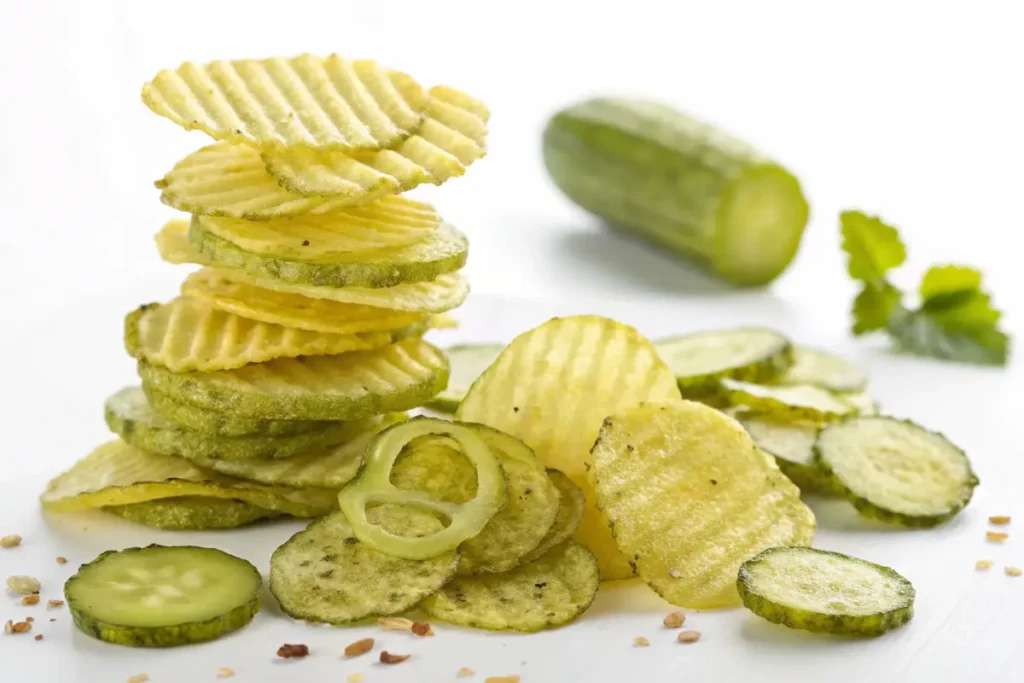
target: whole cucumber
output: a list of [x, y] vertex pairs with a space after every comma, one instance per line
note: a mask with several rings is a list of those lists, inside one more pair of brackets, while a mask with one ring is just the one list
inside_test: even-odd
[[549, 121], [543, 135], [543, 159], [550, 177], [568, 198], [616, 228], [654, 242], [677, 255], [697, 263], [736, 286], [763, 286], [784, 272], [796, 254], [809, 216], [809, 207], [796, 177], [742, 142], [675, 109], [656, 102], [630, 99], [594, 98], [558, 111]]

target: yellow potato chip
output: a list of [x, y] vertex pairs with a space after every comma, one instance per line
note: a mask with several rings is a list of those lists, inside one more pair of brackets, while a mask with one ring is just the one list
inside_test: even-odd
[[265, 150], [298, 147], [337, 150], [369, 150], [389, 146], [407, 137], [419, 127], [429, 98], [422, 87], [407, 74], [389, 70], [372, 61], [344, 59], [334, 54], [325, 57], [303, 54], [295, 57], [254, 60], [216, 61], [200, 65], [186, 62], [175, 70], [164, 70], [143, 87], [142, 100], [151, 110], [189, 130], [201, 130], [216, 139], [248, 144]]
[[259, 222], [230, 218], [205, 216], [197, 219], [205, 230], [250, 253], [291, 260], [326, 262], [331, 259], [374, 250], [403, 247], [424, 241], [439, 227], [441, 218], [431, 205], [394, 195], [367, 204], [348, 208], [332, 214], [303, 216]]
[[816, 521], [811, 510], [801, 502], [799, 489], [757, 447], [739, 423], [719, 411], [694, 401], [646, 403], [608, 417], [594, 446], [592, 472], [598, 507], [606, 514], [617, 544], [641, 577], [661, 596], [673, 604], [698, 610], [740, 604], [735, 579], [741, 564], [766, 548], [781, 546], [808, 546], [813, 539]]
[[215, 308], [203, 300], [180, 297], [165, 304], [147, 304], [130, 313], [125, 319], [125, 344], [129, 354], [148, 363], [165, 367], [175, 372], [227, 370], [280, 358], [337, 354], [387, 346], [394, 338], [386, 332], [370, 332], [344, 335], [306, 331], [250, 320]]
[[576, 537], [593, 551], [600, 563], [602, 580], [632, 577], [633, 572], [615, 544], [603, 515], [594, 505], [593, 489], [586, 472], [592, 461], [590, 452], [605, 417], [644, 401], [681, 399], [675, 377], [658, 355], [653, 345], [633, 328], [599, 316], [556, 318], [517, 337], [472, 386], [456, 413], [459, 420], [482, 423], [518, 437], [529, 446], [546, 466], [558, 469], [584, 490], [588, 505]]
[[319, 150], [295, 149], [269, 151], [262, 156], [267, 168], [283, 187], [299, 195], [318, 197], [351, 197], [353, 201], [362, 201], [373, 172], [380, 175], [379, 181], [392, 188], [393, 192], [407, 191], [421, 184], [440, 184], [450, 179], [464, 174], [466, 167], [486, 155], [487, 122], [489, 112], [483, 103], [462, 92], [446, 86], [438, 86], [428, 91], [431, 99], [425, 110], [426, 118], [417, 132], [394, 148], [356, 156]]
[[321, 488], [295, 488], [263, 485], [220, 475], [196, 466], [182, 458], [153, 454], [132, 447], [118, 439], [101, 445], [67, 471], [50, 481], [41, 499], [44, 508], [54, 512], [67, 512], [186, 496], [195, 496], [239, 500], [266, 509], [302, 517], [320, 516], [337, 508], [337, 490]]
[[[188, 276], [181, 286], [181, 295], [205, 301], [215, 308], [249, 319], [298, 329], [324, 333], [345, 334], [379, 331], [392, 331], [426, 321], [429, 317], [422, 313], [412, 313], [306, 297], [298, 294], [283, 293], [225, 279], [212, 269], [203, 269]], [[446, 323], [443, 319], [434, 321], [441, 316], [429, 316], [430, 327], [439, 327]]]

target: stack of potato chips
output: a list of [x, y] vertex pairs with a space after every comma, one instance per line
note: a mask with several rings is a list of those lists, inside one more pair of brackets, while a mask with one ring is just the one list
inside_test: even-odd
[[337, 507], [336, 493], [358, 470], [364, 446], [377, 431], [403, 417], [401, 412], [423, 405], [447, 386], [448, 363], [444, 353], [421, 338], [428, 329], [448, 324], [445, 313], [461, 304], [470, 290], [463, 274], [469, 240], [429, 205], [400, 195], [420, 184], [442, 184], [485, 155], [488, 112], [484, 104], [448, 86], [425, 89], [411, 77], [367, 60], [303, 55], [289, 59], [222, 61], [161, 72], [143, 88], [142, 99], [151, 110], [187, 129], [205, 131], [215, 141], [180, 160], [158, 184], [163, 203], [193, 215], [167, 223], [155, 238], [164, 261], [204, 266], [186, 278], [175, 300], [141, 306], [125, 318], [125, 345], [137, 362], [142, 387], [127, 387], [106, 401], [106, 420], [120, 439], [107, 443], [51, 483], [42, 502], [56, 511], [101, 507], [143, 523], [170, 528], [225, 528], [276, 515], [317, 516]]

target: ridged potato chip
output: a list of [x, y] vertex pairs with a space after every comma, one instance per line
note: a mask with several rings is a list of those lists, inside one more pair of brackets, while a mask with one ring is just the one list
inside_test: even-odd
[[406, 246], [424, 241], [441, 223], [441, 218], [431, 205], [400, 196], [390, 196], [364, 205], [351, 207], [331, 214], [301, 216], [260, 222], [213, 216], [200, 216], [195, 219], [206, 231], [250, 253], [282, 259], [325, 263], [336, 258], [347, 259], [352, 254]]
[[274, 458], [283, 458], [343, 443], [354, 431], [346, 422], [328, 422], [326, 427], [285, 436], [249, 436], [227, 437], [189, 430], [165, 419], [152, 410], [142, 389], [138, 387], [125, 387], [107, 399], [104, 408], [104, 415], [108, 427], [130, 445], [149, 452], [163, 455], [194, 458], [236, 460]]
[[54, 512], [70, 512], [170, 498], [192, 496], [239, 500], [266, 509], [299, 517], [317, 517], [337, 509], [337, 493], [334, 489], [275, 487], [242, 481], [217, 474], [196, 466], [184, 459], [144, 452], [119, 439], [103, 444], [67, 471], [50, 481], [40, 500], [45, 509]]
[[460, 91], [446, 86], [436, 86], [429, 91], [430, 101], [425, 110], [426, 118], [414, 135], [403, 141], [394, 148], [358, 156], [304, 149], [277, 150], [263, 154], [267, 169], [284, 188], [298, 195], [317, 197], [347, 197], [359, 202], [372, 192], [364, 189], [375, 181], [391, 187], [393, 192], [408, 191], [421, 184], [439, 185], [452, 178], [463, 175], [468, 166], [485, 155], [489, 111], [483, 103]]
[[[559, 507], [559, 492], [531, 450], [518, 439], [486, 427], [474, 425], [497, 457], [505, 472], [507, 483], [507, 500], [503, 508], [494, 515], [480, 533], [460, 545], [460, 575], [503, 572], [515, 567], [525, 555], [538, 546], [554, 523]], [[450, 439], [442, 438], [420, 443], [412, 442], [401, 455], [392, 471], [391, 480], [397, 488], [422, 491], [446, 502], [463, 504], [476, 496], [476, 470]]]
[[442, 351], [418, 338], [410, 338], [379, 349], [328, 356], [308, 356], [297, 358], [282, 358], [227, 371], [178, 373], [140, 362], [139, 372], [144, 384], [153, 389], [187, 403], [247, 418], [317, 420], [353, 420], [377, 414], [407, 410], [419, 406], [446, 385], [448, 373], [447, 361]]
[[201, 65], [185, 62], [175, 70], [163, 70], [142, 88], [142, 100], [151, 110], [188, 130], [200, 130], [217, 139], [268, 149], [299, 147], [340, 151], [380, 149], [404, 139], [419, 127], [429, 98], [423, 88], [409, 75], [384, 68], [374, 61], [344, 59], [335, 54], [325, 57], [303, 54], [295, 57], [254, 60], [216, 61]]
[[241, 271], [258, 278], [272, 278], [286, 283], [339, 288], [348, 287], [386, 288], [398, 285], [432, 280], [440, 275], [458, 270], [465, 265], [468, 254], [468, 239], [451, 224], [443, 224], [420, 242], [395, 248], [336, 255], [329, 259], [313, 261], [287, 259], [248, 252], [206, 230], [197, 216], [192, 222], [189, 232], [189, 242], [214, 267]]
[[[423, 598], [438, 590], [453, 576], [459, 563], [458, 551], [452, 550], [427, 560], [407, 560], [386, 555], [358, 541], [344, 514], [338, 513], [316, 521], [278, 548], [271, 557], [269, 587], [284, 612], [292, 617], [312, 622], [342, 625], [368, 617], [396, 614], [413, 607]], [[441, 522], [429, 512], [402, 506], [382, 505], [367, 511], [368, 519], [393, 533], [408, 536], [430, 535], [442, 527]]]
[[585, 546], [570, 542], [552, 550], [537, 560], [504, 573], [455, 578], [439, 591], [426, 598], [420, 605], [432, 617], [454, 624], [491, 630], [509, 630], [533, 632], [570, 623], [587, 610], [595, 597], [599, 586], [599, 574], [596, 558]]
[[814, 537], [815, 515], [800, 501], [800, 491], [757, 447], [738, 422], [715, 409], [692, 401], [644, 403], [606, 419], [593, 449], [593, 475], [598, 507], [605, 513], [618, 546], [638, 573], [658, 594], [675, 605], [698, 609], [716, 608], [740, 604], [735, 578], [741, 564], [769, 546], [809, 546]]
[[369, 332], [344, 335], [306, 331], [247, 319], [215, 308], [202, 300], [179, 297], [165, 304], [154, 303], [143, 305], [128, 315], [125, 320], [125, 347], [132, 357], [179, 372], [228, 370], [280, 358], [336, 354], [380, 348], [393, 342], [394, 337], [386, 332]]
[[234, 460], [199, 458], [191, 458], [197, 464], [225, 475], [272, 485], [340, 489], [355, 477], [362, 464], [365, 447], [378, 432], [406, 418], [403, 413], [394, 413], [346, 423], [346, 440], [336, 446], [320, 449], [286, 458], [270, 460]]
[[538, 546], [521, 559], [521, 563], [531, 562], [570, 539], [574, 536], [584, 515], [586, 499], [582, 489], [560, 471], [549, 468], [547, 474], [559, 492], [559, 505], [555, 520], [551, 527]]
[[156, 528], [172, 530], [206, 530], [238, 528], [263, 519], [277, 517], [279, 513], [236, 500], [190, 496], [183, 496], [103, 508], [105, 511], [135, 523]]
[[586, 472], [592, 460], [589, 454], [605, 417], [644, 401], [681, 399], [675, 376], [660, 358], [652, 343], [630, 327], [597, 315], [556, 318], [517, 337], [473, 385], [457, 411], [457, 419], [485, 424], [523, 440], [546, 466], [559, 469], [582, 488], [589, 502], [576, 537], [597, 555], [603, 580], [628, 578], [634, 574], [614, 542], [603, 515], [594, 505], [593, 489]]
[[[270, 290], [244, 283], [227, 280], [212, 269], [203, 269], [188, 276], [181, 286], [181, 295], [206, 301], [215, 308], [249, 319], [293, 328], [325, 333], [344, 334], [395, 330], [425, 321], [428, 317], [422, 313], [406, 312], [313, 298]], [[432, 315], [429, 326], [437, 327]]]

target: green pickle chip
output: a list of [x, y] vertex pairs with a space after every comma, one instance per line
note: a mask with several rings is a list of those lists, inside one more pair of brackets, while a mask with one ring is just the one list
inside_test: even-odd
[[195, 496], [184, 496], [108, 507], [104, 510], [129, 521], [151, 527], [172, 530], [207, 530], [236, 528], [267, 518], [278, 517], [279, 513], [252, 505], [243, 501]]
[[586, 502], [584, 491], [563, 473], [550, 467], [547, 471], [549, 477], [560, 494], [559, 504], [554, 523], [539, 544], [522, 559], [522, 563], [533, 561], [553, 548], [568, 540], [574, 536], [579, 526], [584, 514]]

